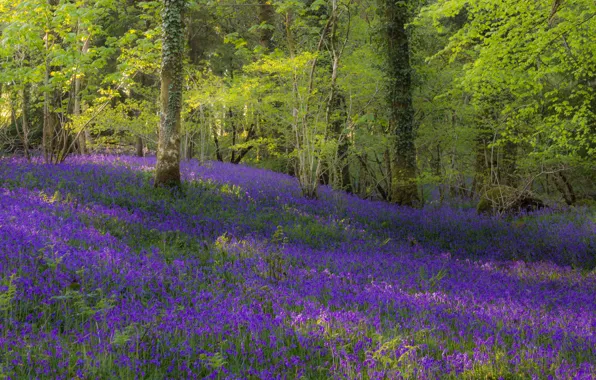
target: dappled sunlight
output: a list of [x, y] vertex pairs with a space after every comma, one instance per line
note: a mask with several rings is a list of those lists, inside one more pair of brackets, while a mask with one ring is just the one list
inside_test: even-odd
[[596, 380], [596, 43], [596, 2], [592, 0], [468, 0], [142, 1], [0, 0], [0, 380], [37, 379], [390, 380]]
[[[511, 248], [554, 252], [556, 241], [520, 247], [470, 235], [454, 250], [444, 231], [457, 234], [466, 229], [480, 235], [491, 229], [531, 236], [540, 230], [520, 229], [489, 217], [476, 223], [468, 213], [451, 210], [411, 210], [339, 195], [326, 200], [300, 199], [298, 185], [281, 174], [217, 163], [201, 166], [194, 162], [186, 163], [184, 195], [153, 188], [150, 174], [143, 171], [153, 159], [93, 156], [73, 158], [53, 168], [10, 159], [10, 172], [1, 160], [0, 232], [21, 242], [5, 239], [3, 247], [2, 277], [18, 273], [9, 312], [15, 327], [0, 338], [0, 347], [13, 347], [12, 360], [21, 363], [28, 360], [23, 335], [40, 342], [32, 357], [38, 358], [59, 339], [70, 349], [83, 349], [127, 375], [169, 363], [186, 376], [216, 376], [227, 371], [246, 377], [272, 378], [288, 374], [316, 378], [325, 367], [325, 377], [376, 378], [410, 377], [427, 378], [470, 376], [476, 371], [487, 373], [524, 373], [540, 377], [551, 375], [572, 377], [594, 372], [594, 277], [592, 272], [541, 261], [503, 260]], [[57, 358], [35, 367], [53, 374], [62, 373]], [[590, 225], [580, 224], [572, 232], [591, 245]], [[48, 329], [59, 331], [62, 325], [67, 333], [49, 334]], [[477, 245], [472, 255], [461, 247]], [[482, 247], [492, 247], [484, 257], [479, 256]], [[28, 320], [41, 327], [31, 331]], [[577, 252], [584, 254], [585, 246], [576, 245]]]

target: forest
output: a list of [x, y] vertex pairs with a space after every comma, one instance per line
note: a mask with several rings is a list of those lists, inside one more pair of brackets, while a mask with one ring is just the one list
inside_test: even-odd
[[595, 0], [0, 0], [0, 379], [595, 379], [596, 373], [596, 5]]

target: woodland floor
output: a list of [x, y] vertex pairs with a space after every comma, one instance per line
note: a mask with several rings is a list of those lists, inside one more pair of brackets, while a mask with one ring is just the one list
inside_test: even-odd
[[592, 379], [596, 377], [596, 222], [588, 209], [546, 210], [511, 220], [479, 216], [474, 211], [443, 207], [416, 210], [360, 199], [322, 187], [319, 201], [302, 199], [296, 179], [281, 174], [232, 164], [184, 162], [182, 194], [152, 187], [153, 158], [92, 156], [71, 158], [57, 167], [18, 159], [0, 159], [0, 378], [105, 379], [226, 378], [381, 379], [385, 378]]

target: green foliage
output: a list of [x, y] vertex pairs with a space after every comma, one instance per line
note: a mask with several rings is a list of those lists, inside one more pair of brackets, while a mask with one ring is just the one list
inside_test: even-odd
[[267, 277], [268, 277], [276, 281], [283, 279], [286, 275], [285, 271], [286, 261], [283, 255], [285, 244], [288, 242], [282, 226], [277, 226], [276, 230], [271, 238], [270, 242], [273, 246], [272, 249], [267, 252], [264, 259], [267, 266]]
[[[525, 160], [525, 165], [536, 165], [535, 161], [573, 163], [593, 157], [596, 144], [592, 123], [596, 116], [594, 107], [596, 94], [592, 82], [595, 76], [594, 45], [588, 42], [596, 30], [596, 21], [593, 17], [596, 7], [592, 1], [578, 1], [562, 6], [557, 2], [541, 1], [521, 4], [516, 1], [497, 2], [444, 0], [434, 4], [423, 11], [422, 16], [432, 20], [438, 31], [450, 35], [449, 42], [434, 56], [433, 61], [447, 58], [452, 62], [463, 62], [461, 76], [454, 85], [473, 95], [471, 102], [478, 114], [492, 109], [493, 116], [484, 120], [498, 135], [497, 145], [509, 141], [528, 148], [530, 160]], [[447, 20], [453, 20], [457, 17], [465, 19], [458, 29], [449, 30]]]
[[206, 361], [207, 365], [211, 368], [215, 370], [218, 370], [228, 363], [227, 362], [224, 358], [222, 354], [218, 352], [217, 352], [210, 356], [209, 356], [205, 354], [200, 354], [200, 359]]
[[132, 324], [127, 326], [121, 330], [116, 330], [112, 338], [112, 343], [117, 346], [123, 346], [130, 342], [133, 337], [137, 334], [137, 330], [136, 325]]
[[10, 310], [11, 304], [15, 298], [16, 294], [16, 289], [15, 280], [17, 279], [16, 274], [13, 274], [9, 277], [7, 286], [8, 286], [7, 290], [1, 293], [0, 294], [0, 311], [4, 311], [6, 312]]
[[497, 186], [486, 191], [483, 195], [477, 206], [478, 213], [493, 213], [498, 214], [509, 213], [513, 213], [521, 211], [532, 211], [544, 206], [543, 202], [532, 193], [506, 186]]
[[448, 275], [448, 269], [442, 268], [434, 275], [429, 277], [429, 276], [425, 267], [421, 266], [419, 270], [419, 283], [422, 288], [427, 291], [431, 292], [435, 292], [441, 280]]
[[[164, 57], [180, 67], [184, 90], [181, 129], [183, 151], [189, 157], [251, 163], [298, 175], [306, 195], [316, 196], [319, 181], [338, 187], [347, 188], [338, 175], [346, 165], [349, 188], [362, 197], [391, 199], [397, 181], [390, 176], [400, 152], [391, 148], [396, 140], [390, 136], [389, 117], [393, 108], [387, 105], [384, 15], [378, 4], [338, 0], [303, 2], [288, 0], [266, 3], [174, 2], [178, 10], [185, 6], [186, 16], [178, 20], [177, 11], [166, 14], [163, 1], [140, 1], [108, 0], [96, 1], [0, 0], [0, 146], [12, 152], [22, 151], [21, 134], [25, 88], [29, 93], [30, 143], [33, 150], [41, 144], [45, 100], [56, 130], [73, 136], [87, 129], [91, 148], [115, 148], [129, 152], [139, 137], [151, 152], [156, 149], [159, 114], [159, 78], [165, 26], [176, 26], [173, 49], [167, 46]], [[424, 3], [398, 2], [396, 10], [407, 4], [412, 20], [407, 26], [411, 54], [417, 174], [415, 183], [429, 201], [445, 201], [457, 197], [471, 206], [487, 188], [502, 185], [515, 187], [522, 182], [532, 182], [530, 189], [558, 200], [543, 174], [565, 169], [577, 198], [593, 199], [594, 184], [589, 178], [596, 155], [596, 50], [592, 41], [596, 31], [596, 6], [592, 0], [579, 0], [565, 3], [542, 0], [523, 4], [513, 0], [440, 0]], [[181, 98], [180, 90], [170, 92], [171, 105]], [[344, 98], [341, 106], [331, 104], [332, 94]], [[80, 113], [74, 113], [74, 98], [80, 98]], [[267, 4], [270, 13], [260, 11]]]

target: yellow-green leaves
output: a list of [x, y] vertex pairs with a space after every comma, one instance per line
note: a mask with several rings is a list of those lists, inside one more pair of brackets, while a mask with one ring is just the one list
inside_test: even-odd
[[[595, 128], [596, 118], [596, 47], [592, 39], [596, 32], [596, 2], [583, 0], [566, 2], [564, 6], [553, 8], [553, 2], [545, 0], [526, 2], [511, 0], [441, 0], [423, 11], [417, 22], [422, 23], [424, 19], [432, 19], [439, 32], [451, 33], [448, 44], [433, 58], [447, 57], [453, 62], [457, 60], [464, 64], [464, 77], [454, 84], [472, 95], [472, 101], [477, 111], [492, 109], [499, 115], [492, 118], [498, 123], [493, 126], [501, 138], [519, 143], [529, 143], [535, 147], [533, 154], [552, 156], [573, 156], [581, 150], [592, 149], [596, 146]], [[464, 22], [454, 28], [453, 21], [457, 17]]]

